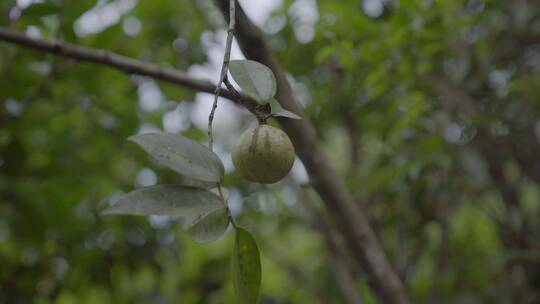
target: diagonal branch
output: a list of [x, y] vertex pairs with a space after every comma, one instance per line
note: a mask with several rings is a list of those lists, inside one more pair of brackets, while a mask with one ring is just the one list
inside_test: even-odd
[[[74, 59], [79, 61], [90, 62], [111, 67], [116, 68], [128, 73], [148, 76], [189, 87], [200, 91], [213, 93], [215, 89], [215, 85], [208, 81], [191, 78], [187, 73], [179, 70], [168, 68], [164, 68], [148, 63], [136, 60], [111, 52], [99, 49], [94, 49], [83, 46], [57, 41], [49, 41], [37, 38], [31, 38], [21, 33], [15, 31], [0, 27], [0, 40], [42, 51]], [[230, 93], [224, 91], [223, 94], [227, 98], [231, 97]]]
[[[215, 93], [216, 85], [209, 81], [193, 78], [183, 71], [175, 69], [162, 67], [149, 63], [137, 60], [105, 50], [92, 48], [60, 41], [50, 41], [38, 38], [31, 38], [21, 33], [6, 28], [0, 27], [0, 40], [32, 49], [49, 53], [77, 60], [83, 62], [89, 62], [118, 69], [130, 74], [134, 74], [148, 76], [168, 82], [181, 85], [201, 92]], [[222, 96], [238, 103], [239, 101], [238, 96], [226, 89], [223, 89], [218, 93]], [[252, 102], [246, 97], [241, 105], [253, 109], [258, 105], [254, 102]]]

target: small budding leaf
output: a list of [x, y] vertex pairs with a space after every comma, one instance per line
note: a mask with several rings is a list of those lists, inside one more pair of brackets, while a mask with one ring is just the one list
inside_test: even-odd
[[223, 164], [217, 155], [202, 144], [183, 136], [169, 133], [152, 133], [148, 134], [141, 134], [128, 138], [139, 145], [157, 161], [161, 164], [173, 170], [178, 173], [191, 178], [207, 182], [217, 182], [221, 181], [224, 171]]
[[229, 225], [229, 219], [227, 213], [226, 208], [223, 207], [212, 212], [197, 222], [188, 229], [188, 233], [195, 242], [206, 243], [214, 241], [221, 237], [224, 233]]
[[278, 116], [285, 117], [293, 119], [301, 120], [302, 118], [298, 115], [290, 111], [284, 109], [275, 98], [271, 98], [270, 100], [271, 112], [273, 116]]
[[272, 71], [264, 65], [254, 61], [248, 60], [232, 60], [229, 65], [229, 71], [234, 79], [246, 94], [256, 100], [260, 104], [266, 104], [270, 98], [274, 97], [276, 90], [276, 80]]
[[236, 228], [235, 242], [233, 250], [232, 261], [232, 278], [235, 291], [237, 298], [239, 304], [256, 304], [258, 299], [261, 280], [261, 268], [259, 251], [256, 242], [250, 233], [246, 230], [242, 228]]
[[196, 223], [206, 216], [217, 210], [223, 208], [221, 198], [209, 191], [202, 189], [177, 185], [156, 185], [135, 190], [125, 195], [115, 204], [104, 211], [103, 214], [114, 215], [158, 215], [181, 216], [191, 225]]

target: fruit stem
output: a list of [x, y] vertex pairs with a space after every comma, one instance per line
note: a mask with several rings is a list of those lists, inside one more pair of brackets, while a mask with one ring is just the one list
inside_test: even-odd
[[257, 118], [260, 126], [261, 125], [266, 125], [267, 123], [267, 118], [269, 117], [264, 117], [260, 116], [258, 117]]
[[221, 187], [221, 185], [218, 181], [217, 186], [218, 192], [224, 206], [226, 210], [229, 221], [236, 230], [238, 227], [233, 217], [232, 216], [230, 209], [227, 202], [224, 197]]

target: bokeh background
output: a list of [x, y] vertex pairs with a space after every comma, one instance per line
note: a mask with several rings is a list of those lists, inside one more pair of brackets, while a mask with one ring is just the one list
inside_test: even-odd
[[[540, 299], [540, 2], [533, 0], [279, 0], [257, 1], [242, 0], [241, 5], [265, 35], [287, 73], [299, 103], [315, 125], [328, 157], [370, 220], [390, 260], [404, 282], [413, 303], [538, 303]], [[0, 303], [68, 304], [129, 303], [235, 303], [229, 272], [232, 237], [230, 232], [214, 243], [204, 245], [191, 242], [176, 219], [159, 216], [146, 217], [104, 216], [99, 213], [126, 192], [138, 187], [177, 182], [182, 178], [150, 161], [143, 151], [125, 139], [134, 134], [158, 131], [178, 133], [205, 143], [212, 96], [140, 76], [127, 75], [116, 70], [45, 54], [0, 42]], [[308, 210], [324, 211], [299, 158], [287, 180], [267, 187], [245, 182], [234, 172], [229, 151], [242, 130], [257, 123], [248, 112], [222, 99], [215, 119], [215, 149], [225, 164], [229, 203], [234, 215], [255, 234], [262, 256], [263, 273], [261, 303], [353, 303], [354, 293], [365, 303], [378, 303], [362, 271], [351, 271], [327, 244], [320, 224]], [[226, 35], [225, 22], [211, 0], [76, 0], [0, 0], [0, 24], [33, 37], [65, 40], [188, 71], [192, 77], [217, 81]], [[244, 58], [235, 42], [231, 58]]]

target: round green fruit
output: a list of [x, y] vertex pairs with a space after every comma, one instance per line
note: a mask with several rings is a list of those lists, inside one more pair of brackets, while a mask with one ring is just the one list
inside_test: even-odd
[[295, 155], [294, 148], [289, 138], [282, 130], [266, 125], [259, 125], [258, 127], [249, 129], [242, 134], [233, 150], [232, 159], [235, 167], [242, 177], [249, 181], [263, 183], [267, 184], [276, 182], [285, 177], [292, 167]]

